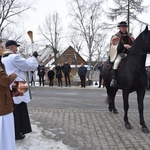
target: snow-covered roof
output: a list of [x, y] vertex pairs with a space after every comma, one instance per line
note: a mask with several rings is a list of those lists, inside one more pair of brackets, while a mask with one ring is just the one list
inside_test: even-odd
[[38, 52], [39, 56], [39, 61], [42, 62], [43, 62], [48, 59], [50, 55], [53, 56], [54, 54], [52, 48], [50, 46], [46, 46], [45, 48]]

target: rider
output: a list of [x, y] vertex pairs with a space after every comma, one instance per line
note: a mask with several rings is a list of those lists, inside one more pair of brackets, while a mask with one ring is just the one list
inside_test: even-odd
[[110, 62], [113, 63], [112, 78], [112, 82], [111, 80], [110, 86], [115, 87], [117, 86], [116, 78], [117, 70], [119, 64], [122, 58], [126, 57], [130, 47], [131, 47], [132, 42], [134, 39], [131, 33], [128, 33], [127, 30], [128, 25], [127, 24], [125, 21], [123, 21], [119, 23], [118, 22], [119, 32], [112, 36], [110, 43], [110, 49], [109, 53], [110, 57]]

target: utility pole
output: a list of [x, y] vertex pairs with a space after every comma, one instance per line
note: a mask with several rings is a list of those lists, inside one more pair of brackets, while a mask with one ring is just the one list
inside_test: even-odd
[[130, 0], [128, 0], [128, 11], [127, 15], [128, 27], [128, 34], [130, 31]]

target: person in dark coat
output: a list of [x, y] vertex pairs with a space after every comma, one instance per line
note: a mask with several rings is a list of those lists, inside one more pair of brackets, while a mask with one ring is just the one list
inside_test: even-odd
[[[103, 66], [103, 62], [101, 62], [98, 68], [99, 72], [99, 84], [98, 88], [101, 88], [102, 80], [103, 80], [102, 76]], [[104, 82], [103, 84], [103, 89], [104, 87]]]
[[55, 68], [56, 70], [56, 77], [58, 81], [58, 87], [60, 87], [61, 86], [62, 88], [62, 66], [60, 64], [59, 62]]
[[81, 65], [78, 69], [78, 74], [80, 78], [81, 82], [81, 87], [85, 87], [85, 83], [86, 79], [87, 69], [84, 65], [84, 63], [81, 63]]
[[54, 84], [53, 81], [55, 73], [53, 70], [53, 68], [49, 68], [51, 69], [47, 72], [47, 74], [49, 81], [49, 86], [52, 86], [52, 88]]
[[71, 87], [70, 78], [71, 67], [67, 61], [65, 61], [65, 63], [62, 68], [63, 68], [63, 73], [64, 73], [66, 88], [68, 85], [69, 83], [69, 87], [70, 85]]
[[45, 71], [45, 67], [42, 63], [38, 66], [37, 71], [38, 69], [38, 74], [37, 74], [39, 77], [39, 86], [41, 86], [41, 82], [42, 83], [44, 87], [44, 81]]

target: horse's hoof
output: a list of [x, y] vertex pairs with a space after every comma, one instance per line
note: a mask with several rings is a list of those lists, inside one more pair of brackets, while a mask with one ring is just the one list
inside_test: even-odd
[[132, 129], [131, 125], [129, 124], [131, 123], [126, 123], [125, 126], [126, 129]]
[[115, 114], [119, 114], [118, 113], [117, 109], [113, 109], [113, 113]]
[[112, 112], [112, 108], [108, 108], [109, 112]]
[[150, 133], [149, 129], [147, 128], [142, 128], [142, 132], [145, 133]]

